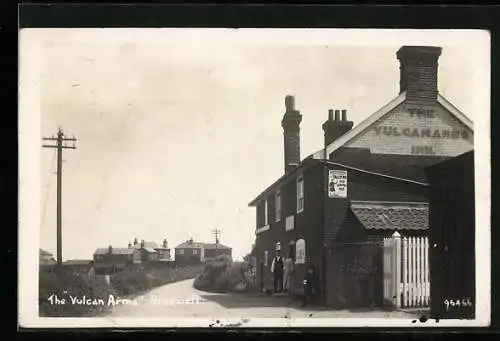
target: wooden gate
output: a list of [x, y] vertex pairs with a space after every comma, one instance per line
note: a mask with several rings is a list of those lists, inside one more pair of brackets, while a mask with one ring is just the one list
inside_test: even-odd
[[474, 318], [475, 314], [475, 215], [474, 182], [474, 164], [473, 151], [427, 169], [430, 191], [429, 216], [430, 233], [431, 291], [432, 298], [431, 309], [431, 317], [440, 319], [461, 318]]
[[428, 241], [428, 237], [403, 237], [396, 231], [391, 238], [384, 238], [384, 302], [389, 305], [399, 308], [428, 307], [430, 302], [430, 285]]

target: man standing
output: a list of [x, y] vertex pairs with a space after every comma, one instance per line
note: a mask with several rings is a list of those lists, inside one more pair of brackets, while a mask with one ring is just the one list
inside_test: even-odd
[[283, 276], [284, 264], [283, 259], [281, 256], [280, 250], [276, 250], [276, 255], [273, 260], [271, 267], [271, 272], [273, 273], [274, 277], [274, 292], [282, 292], [283, 288]]

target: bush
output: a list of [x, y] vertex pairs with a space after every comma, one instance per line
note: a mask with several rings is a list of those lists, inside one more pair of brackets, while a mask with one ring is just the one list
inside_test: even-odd
[[253, 290], [255, 285], [254, 284], [253, 276], [250, 271], [250, 265], [246, 262], [240, 263], [232, 262], [230, 258], [226, 256], [220, 256], [213, 260], [208, 260], [206, 263], [202, 273], [197, 276], [194, 282], [194, 287], [197, 289], [212, 292], [216, 292], [220, 293], [227, 292], [243, 292]]

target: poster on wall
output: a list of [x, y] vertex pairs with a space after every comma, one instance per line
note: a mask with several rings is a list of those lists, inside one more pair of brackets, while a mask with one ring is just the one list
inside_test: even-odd
[[341, 170], [329, 170], [328, 190], [328, 194], [329, 198], [347, 198], [347, 171]]

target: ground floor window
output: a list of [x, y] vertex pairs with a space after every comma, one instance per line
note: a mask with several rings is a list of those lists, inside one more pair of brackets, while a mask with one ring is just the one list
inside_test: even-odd
[[304, 239], [298, 239], [295, 245], [295, 252], [296, 250], [295, 259], [295, 263], [298, 264], [305, 264], [305, 243]]

